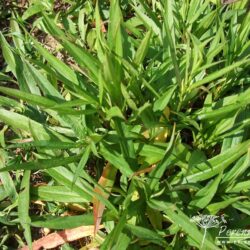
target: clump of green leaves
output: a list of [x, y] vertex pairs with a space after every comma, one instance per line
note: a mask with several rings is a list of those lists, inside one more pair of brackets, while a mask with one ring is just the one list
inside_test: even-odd
[[[246, 228], [249, 223], [249, 181], [250, 143], [249, 130], [250, 120], [249, 81], [250, 17], [247, 0], [243, 0], [229, 5], [223, 5], [217, 1], [170, 1], [113, 0], [109, 1], [90, 1], [71, 3], [67, 10], [55, 13], [49, 0], [47, 4], [33, 2], [21, 17], [13, 13], [8, 34], [0, 34], [0, 42], [6, 66], [0, 74], [1, 87], [0, 120], [4, 125], [0, 133], [0, 176], [1, 180], [0, 191], [1, 208], [0, 223], [11, 226], [17, 224], [22, 226], [26, 243], [32, 245], [32, 227], [48, 227], [52, 229], [64, 229], [95, 223], [97, 231], [101, 222], [106, 230], [93, 236], [93, 243], [103, 249], [185, 249], [191, 247], [209, 249], [219, 249], [216, 239], [219, 228], [208, 230], [204, 239], [202, 231], [189, 218], [198, 214], [224, 215], [228, 222], [228, 228]], [[76, 215], [65, 218], [59, 216], [68, 209], [68, 203], [81, 205], [87, 212], [79, 219]], [[45, 203], [45, 208], [40, 215], [32, 215], [30, 207], [34, 199]], [[31, 176], [37, 173], [41, 175], [46, 186], [34, 185]], [[235, 249], [247, 247], [243, 241], [234, 244]], [[18, 246], [25, 244], [18, 238]], [[32, 28], [26, 24], [32, 19]], [[93, 201], [94, 214], [91, 213]], [[55, 218], [50, 222], [52, 214]]]

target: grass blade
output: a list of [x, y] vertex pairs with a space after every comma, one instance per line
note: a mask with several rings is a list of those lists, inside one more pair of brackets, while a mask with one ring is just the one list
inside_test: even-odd
[[30, 176], [31, 172], [28, 170], [29, 171], [24, 171], [23, 180], [22, 178], [21, 186], [21, 190], [19, 194], [18, 201], [18, 216], [21, 224], [24, 229], [24, 236], [29, 247], [29, 249], [32, 249], [32, 242], [31, 231], [30, 226], [31, 220], [29, 216], [30, 195], [29, 190], [30, 192]]

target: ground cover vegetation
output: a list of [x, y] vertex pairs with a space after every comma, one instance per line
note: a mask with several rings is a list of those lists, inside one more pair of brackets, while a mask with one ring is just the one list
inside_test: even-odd
[[[249, 234], [237, 241], [222, 245], [216, 238], [220, 232], [221, 223], [229, 229], [240, 229], [249, 230], [250, 220], [250, 108], [250, 56], [250, 17], [248, 1], [168, 0], [55, 1], [51, 0], [31, 1], [5, 1], [0, 8], [2, 26], [0, 36], [1, 55], [0, 92], [0, 249], [32, 249], [33, 240], [33, 249], [51, 248], [72, 249], [185, 249], [249, 249]], [[234, 234], [227, 234], [227, 241], [234, 239]]]

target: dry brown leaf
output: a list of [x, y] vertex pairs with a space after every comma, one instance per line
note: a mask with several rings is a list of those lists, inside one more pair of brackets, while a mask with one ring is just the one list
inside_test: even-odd
[[[100, 186], [102, 186], [107, 192], [108, 193], [104, 193], [100, 188], [97, 187], [93, 190], [97, 193], [101, 195], [107, 200], [114, 184], [115, 179], [117, 171], [117, 169], [113, 167], [110, 163], [107, 163], [103, 170], [102, 175], [100, 178], [98, 182]], [[95, 197], [93, 200], [94, 224], [94, 234], [95, 236], [97, 232], [99, 228], [99, 227], [105, 207], [106, 206], [97, 199]]]
[[[32, 250], [49, 249], [51, 249], [66, 243], [78, 240], [84, 237], [93, 236], [94, 228], [94, 226], [83, 226], [72, 229], [67, 229], [65, 230], [52, 233], [38, 240], [33, 242], [32, 246]], [[25, 246], [20, 249], [21, 250], [29, 250], [29, 246]]]
[[156, 166], [156, 164], [151, 165], [150, 167], [140, 170], [136, 172], [134, 172], [133, 176], [137, 176], [142, 174], [151, 172]]

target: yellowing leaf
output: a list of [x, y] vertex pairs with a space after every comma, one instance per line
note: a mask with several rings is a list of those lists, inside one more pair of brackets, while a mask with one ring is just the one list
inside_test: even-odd
[[[104, 188], [107, 192], [105, 192], [98, 187], [95, 188], [94, 191], [99, 194], [103, 196], [103, 198], [108, 199], [109, 196], [111, 191], [114, 184], [115, 179], [117, 171], [118, 170], [109, 163], [107, 163], [103, 170], [102, 175], [99, 180], [98, 183], [98, 184]], [[94, 220], [94, 235], [96, 234], [99, 228], [104, 210], [105, 209], [105, 205], [102, 203], [96, 198], [93, 199]]]

